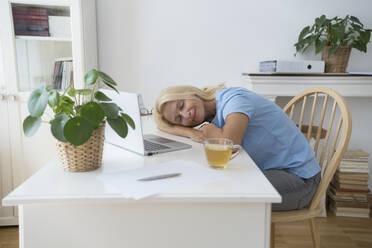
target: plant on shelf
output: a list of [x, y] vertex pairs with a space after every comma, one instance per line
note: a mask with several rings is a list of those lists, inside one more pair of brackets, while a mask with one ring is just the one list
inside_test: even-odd
[[322, 58], [325, 62], [326, 66], [326, 72], [345, 72], [351, 49], [354, 48], [362, 52], [367, 52], [367, 44], [369, 43], [372, 30], [364, 27], [364, 26], [357, 17], [348, 15], [344, 18], [334, 17], [329, 19], [324, 15], [316, 18], [314, 23], [311, 27], [307, 26], [299, 33], [298, 41], [295, 45], [296, 49], [296, 53], [303, 53], [311, 46], [315, 46], [315, 54], [322, 52]]
[[[84, 89], [74, 89], [71, 83], [62, 93], [48, 85], [43, 84], [32, 92], [28, 100], [28, 110], [30, 114], [23, 122], [23, 126], [24, 134], [29, 137], [35, 134], [39, 128], [42, 122], [51, 124], [51, 133], [57, 140], [58, 154], [65, 169], [69, 171], [83, 171], [95, 169], [101, 165], [105, 123], [107, 122], [120, 137], [125, 138], [128, 133], [128, 126], [135, 130], [135, 124], [132, 118], [127, 114], [116, 104], [98, 88], [100, 82], [119, 93], [116, 88], [117, 84], [110, 76], [96, 69], [92, 69], [84, 76], [85, 84]], [[48, 105], [54, 114], [51, 114], [45, 111]], [[43, 120], [44, 116], [48, 116], [50, 120]]]

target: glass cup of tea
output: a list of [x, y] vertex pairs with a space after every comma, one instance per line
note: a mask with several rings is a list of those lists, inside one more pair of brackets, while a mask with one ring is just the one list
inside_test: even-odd
[[227, 168], [227, 166], [228, 162], [239, 154], [241, 147], [240, 145], [234, 145], [232, 140], [224, 138], [209, 138], [204, 140], [204, 148], [207, 160], [210, 166], [214, 168], [221, 169]]

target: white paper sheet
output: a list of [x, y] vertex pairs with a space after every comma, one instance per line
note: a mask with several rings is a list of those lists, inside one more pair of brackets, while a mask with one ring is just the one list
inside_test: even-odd
[[[192, 161], [178, 160], [174, 160], [166, 163], [151, 165], [132, 170], [112, 173], [108, 173], [98, 176], [99, 179], [105, 183], [111, 185], [117, 189], [127, 198], [132, 198], [137, 200], [142, 198], [161, 193], [165, 193], [170, 190], [174, 191], [174, 189], [188, 187], [193, 187], [227, 179], [223, 172], [205, 166]], [[177, 177], [151, 181], [138, 181], [138, 179], [146, 177], [161, 175], [171, 173], [182, 173], [182, 175]]]

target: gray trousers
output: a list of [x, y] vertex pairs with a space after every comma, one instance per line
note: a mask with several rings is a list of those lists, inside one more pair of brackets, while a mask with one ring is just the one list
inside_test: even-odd
[[319, 173], [311, 178], [307, 179], [302, 178], [285, 170], [270, 169], [263, 171], [264, 174], [281, 196], [283, 201], [280, 203], [272, 203], [272, 211], [280, 211], [300, 209], [304, 208], [308, 206], [315, 192], [320, 181], [321, 177], [320, 173]]

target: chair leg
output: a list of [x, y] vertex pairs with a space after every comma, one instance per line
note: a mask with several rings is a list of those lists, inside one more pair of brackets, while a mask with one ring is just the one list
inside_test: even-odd
[[270, 248], [274, 248], [275, 246], [275, 225], [272, 221], [271, 223], [271, 227], [270, 240]]
[[316, 248], [320, 248], [320, 237], [317, 225], [316, 226], [315, 220], [316, 219], [312, 218], [310, 219], [309, 220], [309, 221], [311, 232], [313, 243], [313, 247]]

